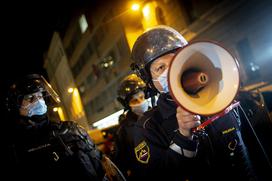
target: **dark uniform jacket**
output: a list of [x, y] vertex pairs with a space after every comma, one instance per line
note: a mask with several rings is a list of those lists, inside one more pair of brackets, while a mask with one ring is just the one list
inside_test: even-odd
[[259, 180], [268, 181], [272, 180], [272, 144], [271, 140], [272, 134], [272, 121], [269, 114], [269, 110], [267, 108], [264, 100], [261, 93], [255, 92], [244, 91], [240, 91], [237, 97], [241, 104], [242, 109], [239, 109], [240, 113], [241, 121], [241, 130], [244, 141], [247, 146], [250, 158], [251, 158], [253, 165]]
[[257, 180], [254, 169], [249, 156], [247, 147], [244, 142], [240, 129], [240, 117], [237, 110], [233, 110], [227, 114], [206, 127], [204, 134], [200, 134], [198, 137], [200, 141], [199, 155], [204, 155], [200, 157], [207, 159], [206, 160], [207, 166], [211, 171], [205, 171], [208, 175], [208, 179], [215, 180]]
[[20, 129], [16, 130], [16, 135], [14, 144], [12, 145], [13, 159], [11, 163], [12, 165], [14, 175], [10, 177], [20, 178], [22, 180], [70, 180], [74, 179], [81, 180], [102, 180], [104, 176], [104, 172], [100, 161], [101, 155], [87, 134], [83, 129], [73, 122], [65, 122], [55, 123], [45, 120], [42, 126], [37, 129]]
[[242, 139], [239, 129], [239, 117], [235, 112], [231, 112], [222, 118], [219, 119], [212, 124], [208, 126], [204, 133], [196, 133], [193, 140], [190, 140], [179, 133], [176, 117], [176, 111], [177, 105], [168, 94], [162, 94], [159, 98], [156, 108], [146, 113], [135, 125], [133, 141], [134, 147], [134, 155], [132, 171], [132, 180], [175, 180], [253, 180], [255, 179], [247, 153], [247, 150]]
[[133, 137], [135, 126], [136, 121], [137, 123], [138, 117], [138, 116], [130, 110], [129, 110], [120, 122], [120, 126], [117, 130], [115, 137], [115, 150], [114, 161], [125, 176], [128, 177], [131, 171], [132, 165], [132, 158], [134, 157], [133, 144]]
[[144, 116], [138, 120], [135, 126], [133, 141], [133, 164], [131, 172], [131, 180], [185, 180], [190, 178], [190, 169], [197, 163], [195, 158], [198, 145], [198, 140], [189, 140], [177, 131], [178, 127], [176, 117], [176, 105], [172, 100], [165, 96], [161, 95], [158, 101], [158, 107], [154, 108], [150, 111], [146, 112]]

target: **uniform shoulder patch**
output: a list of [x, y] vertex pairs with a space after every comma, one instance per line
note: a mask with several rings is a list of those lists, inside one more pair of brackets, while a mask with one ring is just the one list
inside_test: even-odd
[[142, 141], [141, 143], [137, 145], [134, 149], [137, 160], [142, 163], [147, 164], [149, 160], [150, 156], [150, 151], [149, 147], [145, 141]]

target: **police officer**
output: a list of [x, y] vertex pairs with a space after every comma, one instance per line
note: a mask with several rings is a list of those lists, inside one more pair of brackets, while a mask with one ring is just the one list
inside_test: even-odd
[[117, 100], [124, 106], [125, 111], [129, 112], [125, 114], [132, 113], [133, 113], [139, 116], [144, 115], [142, 114], [148, 110], [149, 103], [145, 98], [145, 90], [146, 86], [144, 82], [135, 74], [130, 74], [123, 79], [118, 89], [117, 95], [118, 94]]
[[119, 86], [117, 93], [118, 95], [117, 100], [123, 105], [124, 109], [124, 114], [121, 115], [119, 119], [119, 128], [117, 129], [115, 142], [116, 147], [115, 158], [116, 163], [126, 176], [129, 177], [131, 173], [131, 160], [133, 157], [133, 152], [132, 139], [134, 132], [134, 125], [138, 119], [140, 117], [148, 110], [149, 106], [147, 99], [145, 99], [145, 90], [146, 86], [144, 82], [135, 74], [130, 74], [124, 78]]
[[168, 68], [177, 50], [187, 45], [187, 41], [177, 31], [170, 27], [164, 26], [158, 26], [148, 30], [138, 37], [133, 47], [132, 52], [133, 68], [149, 87], [160, 93], [156, 108], [146, 113], [138, 122], [137, 136], [134, 137], [134, 153], [137, 161], [134, 164], [134, 168], [135, 178], [149, 178], [151, 179], [155, 177], [159, 180], [163, 178], [168, 178], [168, 180], [228, 180], [232, 179], [239, 180], [247, 180], [254, 179], [254, 175], [252, 176], [251, 168], [246, 149], [239, 130], [239, 115], [235, 112], [231, 112], [221, 120], [218, 120], [215, 126], [210, 127], [208, 133], [212, 135], [209, 137], [202, 136], [206, 134], [196, 134], [192, 132], [192, 129], [200, 124], [200, 115], [194, 115], [177, 106], [169, 94], [168, 84], [167, 80]]
[[9, 112], [9, 120], [12, 127], [11, 132], [12, 138], [10, 141], [10, 164], [12, 164], [13, 174], [9, 177], [17, 177], [21, 179], [34, 180], [68, 180], [72, 179], [85, 180], [102, 180], [105, 174], [101, 162], [102, 156], [84, 129], [72, 121], [58, 122], [54, 122], [48, 119], [47, 113], [49, 108], [49, 103], [59, 102], [59, 98], [52, 88], [42, 76], [37, 74], [31, 74], [19, 80], [12, 85], [8, 93], [7, 104]]

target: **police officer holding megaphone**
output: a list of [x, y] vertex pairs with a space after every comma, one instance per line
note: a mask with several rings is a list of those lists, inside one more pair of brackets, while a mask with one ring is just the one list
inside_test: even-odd
[[[247, 149], [243, 141], [239, 128], [240, 124], [238, 112], [235, 110], [237, 105], [234, 100], [239, 86], [239, 76], [238, 65], [233, 56], [226, 50], [217, 44], [209, 42], [199, 42], [188, 44], [181, 34], [172, 28], [167, 26], [157, 26], [146, 31], [137, 38], [132, 50], [133, 70], [145, 81], [146, 85], [154, 91], [160, 94], [157, 102], [157, 106], [147, 113], [138, 121], [137, 125], [138, 131], [134, 138], [135, 163], [132, 172], [135, 179], [156, 179], [161, 180], [166, 178], [170, 180], [256, 180], [256, 178], [247, 153]], [[201, 120], [212, 117], [213, 124], [205, 125], [201, 124]], [[202, 134], [197, 134], [200, 132], [195, 130], [201, 125]], [[216, 121], [214, 115], [220, 115]]]

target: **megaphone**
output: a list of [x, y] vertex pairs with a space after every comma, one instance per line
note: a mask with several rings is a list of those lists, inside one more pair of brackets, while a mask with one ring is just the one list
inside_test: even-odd
[[218, 44], [206, 41], [202, 41], [200, 42], [195, 42], [188, 45], [179, 51], [175, 56], [170, 65], [168, 75], [168, 81], [170, 93], [172, 97], [177, 103], [180, 106], [191, 113], [206, 116], [216, 115], [227, 109], [233, 102], [239, 88], [239, 65], [235, 57], [224, 48]]

